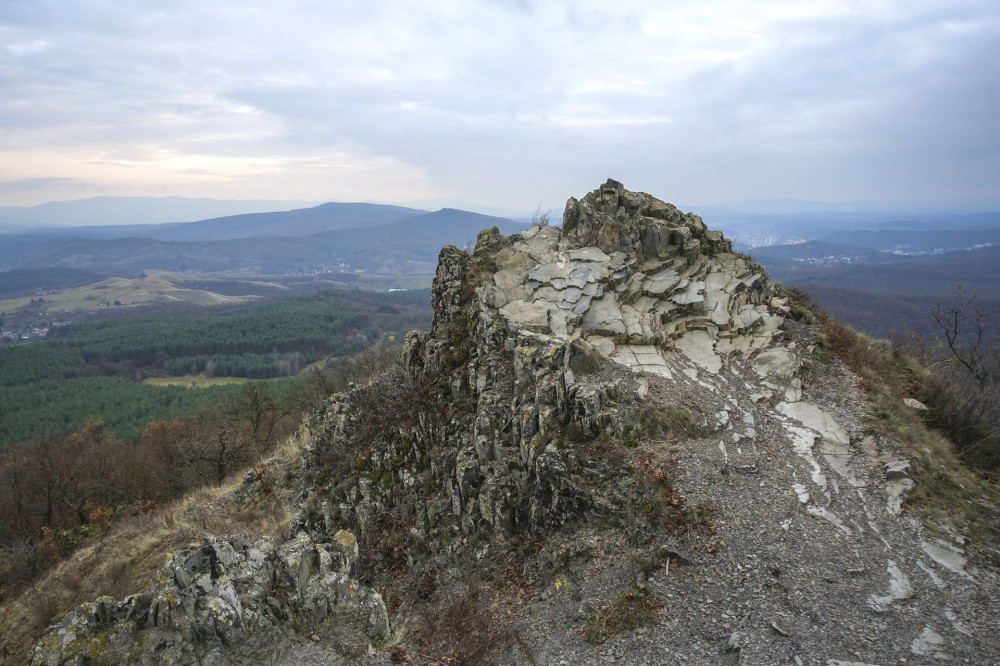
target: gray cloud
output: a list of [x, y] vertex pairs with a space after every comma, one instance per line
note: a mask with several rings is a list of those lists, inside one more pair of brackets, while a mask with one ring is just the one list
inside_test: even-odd
[[[234, 196], [241, 185], [312, 188], [270, 195], [321, 199], [452, 197], [514, 207], [555, 206], [610, 176], [669, 198], [710, 202], [740, 198], [895, 199], [959, 196], [1000, 196], [1000, 20], [988, 1], [925, 0], [861, 5], [786, 2], [740, 3], [722, 0], [663, 7], [657, 2], [442, 2], [423, 7], [376, 1], [362, 4], [172, 1], [145, 8], [124, 3], [41, 0], [0, 6], [0, 178], [18, 180], [18, 155], [38, 151], [65, 156], [44, 173], [44, 155], [35, 160], [25, 178], [81, 178], [86, 169], [69, 170], [83, 152], [103, 168], [101, 184], [113, 189], [137, 168], [154, 188], [158, 163], [173, 155], [177, 192]], [[332, 154], [340, 161], [324, 181], [322, 167]], [[129, 192], [142, 189], [138, 174], [128, 182]], [[364, 184], [342, 174], [368, 172]], [[385, 188], [377, 187], [379, 170], [385, 170]]]

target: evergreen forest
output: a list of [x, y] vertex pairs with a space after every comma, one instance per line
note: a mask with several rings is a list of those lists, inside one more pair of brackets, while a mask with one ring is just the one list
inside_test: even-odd
[[[430, 315], [428, 291], [387, 292], [333, 291], [282, 297], [234, 307], [197, 307], [141, 309], [118, 316], [108, 316], [54, 328], [47, 339], [29, 344], [6, 344], [0, 348], [0, 449], [41, 437], [61, 437], [77, 430], [90, 420], [101, 419], [115, 436], [126, 441], [137, 441], [148, 422], [191, 414], [240, 390], [238, 383], [212, 383], [211, 378], [281, 379], [272, 390], [290, 394], [303, 380], [294, 378], [313, 365], [357, 353], [375, 343], [401, 341], [407, 329], [427, 327]], [[143, 383], [147, 379], [199, 376], [203, 388]]]

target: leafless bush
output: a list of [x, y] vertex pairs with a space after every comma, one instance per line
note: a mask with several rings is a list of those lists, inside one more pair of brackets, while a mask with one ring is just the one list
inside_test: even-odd
[[28, 612], [28, 617], [34, 632], [39, 633], [51, 624], [62, 609], [57, 595], [53, 590], [37, 587], [29, 594], [22, 595], [21, 600]]
[[936, 305], [931, 312], [931, 318], [937, 326], [943, 342], [943, 351], [949, 360], [966, 371], [982, 386], [996, 382], [998, 367], [1000, 363], [1000, 337], [994, 325], [995, 312], [980, 305], [976, 294], [969, 294], [958, 284], [956, 299], [952, 302]]
[[982, 384], [971, 374], [952, 365], [938, 365], [934, 372], [925, 379], [919, 397], [929, 408], [924, 417], [928, 424], [944, 432], [956, 446], [963, 457], [981, 467], [995, 471], [1000, 469], [1000, 386], [994, 383]]
[[936, 305], [931, 312], [931, 319], [937, 324], [939, 337], [929, 340], [915, 334], [902, 345], [929, 370], [914, 393], [930, 408], [923, 416], [928, 424], [946, 434], [966, 460], [981, 468], [994, 471], [1000, 470], [1000, 385], [997, 365], [1000, 360], [1000, 338], [995, 323], [996, 313], [980, 305], [975, 294], [969, 294], [959, 285], [956, 298], [952, 302]]
[[531, 225], [533, 227], [547, 227], [550, 223], [550, 211], [541, 212], [541, 206], [540, 203], [533, 215]]
[[34, 580], [38, 573], [43, 570], [46, 566], [42, 556], [38, 551], [35, 544], [28, 539], [22, 539], [14, 542], [8, 547], [0, 551], [0, 599], [7, 597], [13, 597]]
[[437, 394], [436, 378], [430, 373], [413, 376], [405, 369], [399, 349], [381, 348], [367, 351], [343, 369], [344, 378], [352, 388], [347, 398], [352, 422], [347, 433], [328, 442], [321, 461], [333, 474], [343, 474], [357, 462], [357, 458], [375, 450], [385, 450], [401, 431], [405, 431], [417, 422], [421, 413], [434, 413]]
[[408, 562], [407, 539], [413, 520], [407, 516], [408, 512], [401, 507], [391, 512], [373, 517], [367, 523], [356, 530], [359, 545], [358, 578], [364, 584], [376, 587], [384, 587], [389, 580], [396, 582], [409, 573]]

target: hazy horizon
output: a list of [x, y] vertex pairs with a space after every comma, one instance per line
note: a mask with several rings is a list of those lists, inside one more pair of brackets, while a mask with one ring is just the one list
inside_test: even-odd
[[[0, 206], [0, 229], [12, 230], [51, 227], [96, 226], [114, 226], [194, 222], [245, 214], [275, 212], [308, 208], [330, 203], [388, 205], [429, 211], [450, 208], [514, 219], [530, 219], [536, 211], [484, 206], [468, 202], [442, 200], [425, 202], [420, 206], [412, 202], [342, 201], [259, 200], [188, 198], [175, 196], [153, 197], [98, 196], [86, 198], [51, 201], [29, 206]], [[1000, 200], [950, 200], [878, 202], [821, 202], [792, 199], [759, 199], [703, 205], [672, 202], [684, 211], [715, 217], [741, 216], [776, 216], [814, 214], [846, 214], [864, 216], [874, 216], [890, 214], [923, 215], [1000, 212]], [[546, 210], [552, 220], [558, 220], [563, 213], [561, 207]], [[573, 196], [583, 196], [584, 191]]]

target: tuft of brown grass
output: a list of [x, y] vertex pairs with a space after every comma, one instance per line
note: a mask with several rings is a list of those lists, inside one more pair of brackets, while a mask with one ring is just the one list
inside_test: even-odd
[[643, 405], [639, 412], [639, 424], [644, 435], [651, 438], [675, 438], [682, 435], [690, 437], [697, 437], [704, 434], [704, 430], [698, 423], [693, 413], [688, 408], [676, 408], [655, 404]]
[[583, 631], [583, 637], [588, 643], [595, 644], [603, 643], [615, 635], [624, 631], [631, 631], [643, 626], [655, 626], [663, 604], [655, 599], [645, 589], [634, 589], [628, 591], [587, 618]]

